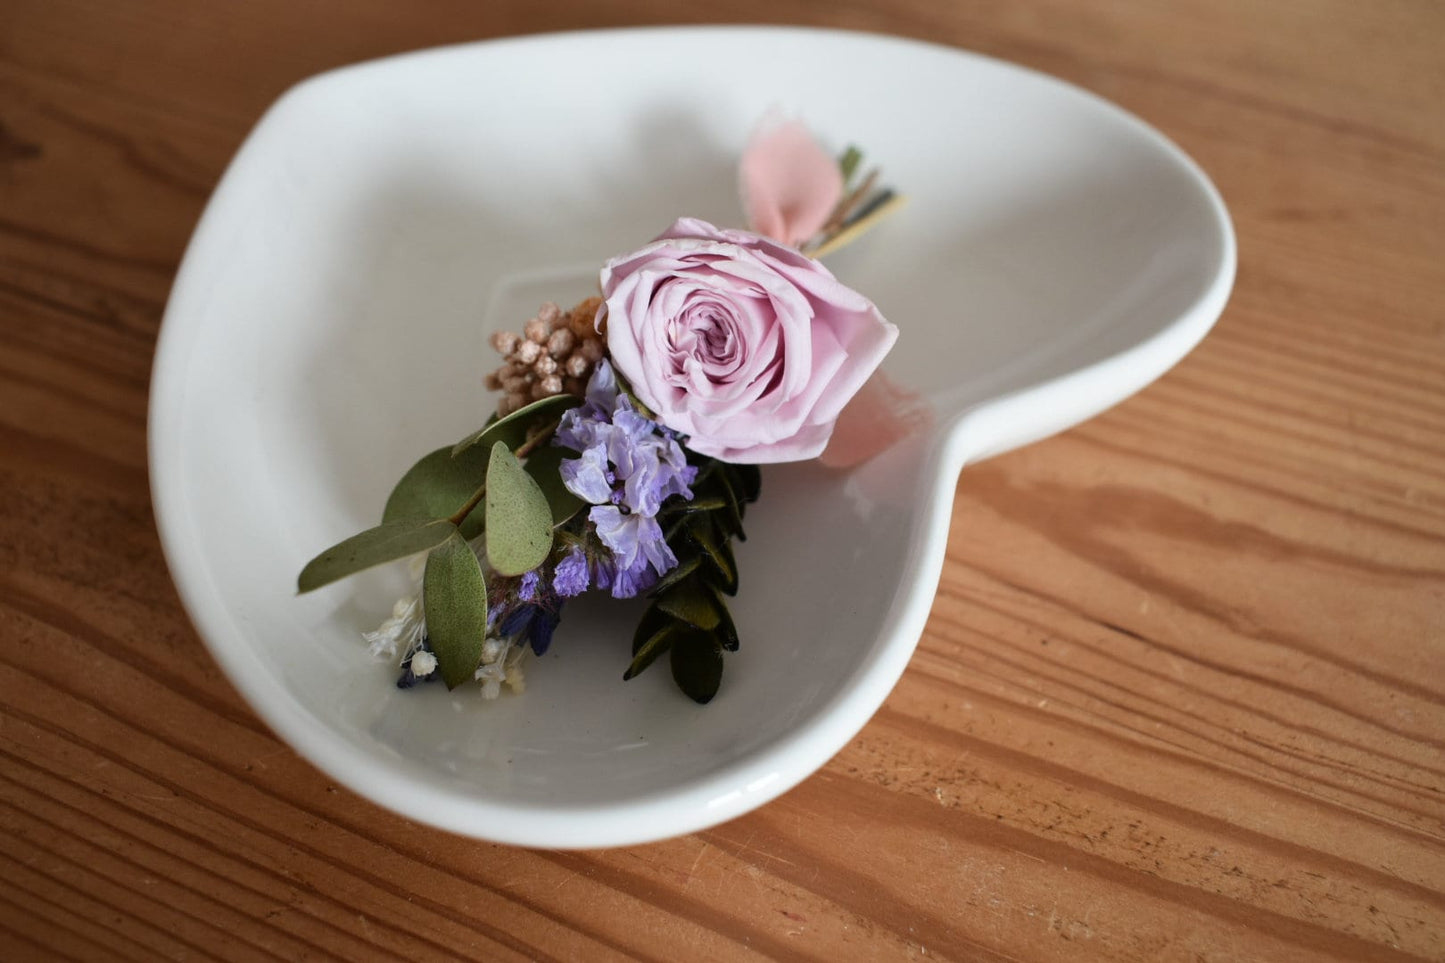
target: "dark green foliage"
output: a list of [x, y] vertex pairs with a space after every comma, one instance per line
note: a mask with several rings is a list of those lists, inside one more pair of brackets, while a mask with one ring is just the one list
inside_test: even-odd
[[743, 520], [747, 504], [757, 499], [762, 478], [756, 466], [726, 464], [689, 452], [690, 461], [699, 468], [691, 502], [675, 498], [662, 509], [661, 520], [667, 541], [680, 563], [653, 587], [653, 603], [644, 614], [633, 639], [633, 658], [623, 678], [634, 678], [665, 653], [669, 653], [673, 679], [683, 692], [698, 703], [707, 703], [716, 695], [721, 682], [724, 652], [738, 650], [739, 638], [725, 598], [737, 593], [739, 579], [731, 544], [733, 538], [744, 539]]

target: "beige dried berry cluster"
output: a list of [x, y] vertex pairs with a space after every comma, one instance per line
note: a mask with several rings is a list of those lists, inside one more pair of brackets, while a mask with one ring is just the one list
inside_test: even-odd
[[491, 339], [491, 345], [504, 359], [502, 366], [485, 377], [486, 388], [504, 392], [498, 406], [498, 415], [504, 417], [532, 402], [552, 395], [564, 393], [582, 395], [594, 366], [604, 355], [604, 337], [595, 330], [594, 321], [602, 299], [592, 296], [565, 313], [554, 302], [543, 303], [536, 316], [526, 321], [521, 335], [507, 331], [496, 332]]

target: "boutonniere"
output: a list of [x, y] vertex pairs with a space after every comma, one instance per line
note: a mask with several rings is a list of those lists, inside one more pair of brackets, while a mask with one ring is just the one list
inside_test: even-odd
[[494, 415], [472, 435], [425, 455], [397, 482], [378, 525], [323, 551], [300, 572], [297, 588], [305, 593], [377, 564], [414, 556], [415, 589], [374, 632], [363, 633], [374, 656], [399, 665], [401, 688], [439, 679], [450, 688], [477, 683], [485, 697], [523, 688], [525, 656], [547, 652], [567, 601], [587, 591], [650, 599], [620, 667], [628, 680], [667, 654], [677, 686], [701, 704], [720, 689], [725, 655], [741, 645], [727, 602], [741, 585], [732, 543], [744, 539], [747, 507], [761, 496], [762, 465], [816, 458], [827, 448], [840, 414], [877, 369], [898, 335], [870, 300], [834, 276], [819, 258], [854, 239], [899, 205], [902, 199], [863, 172], [856, 147], [832, 157], [798, 122], [770, 121], [756, 132], [743, 154], [739, 178], [749, 229], [721, 228], [696, 218], [682, 217], [651, 241], [601, 265], [598, 295], [565, 310], [549, 302], [515, 331], [492, 335], [502, 363], [484, 381], [499, 397]]

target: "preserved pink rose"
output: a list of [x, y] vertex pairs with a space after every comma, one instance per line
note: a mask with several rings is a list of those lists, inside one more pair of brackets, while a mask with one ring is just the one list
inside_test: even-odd
[[736, 463], [768, 463], [810, 459], [825, 449], [840, 412], [882, 361], [898, 335], [870, 301], [837, 280], [822, 264], [783, 244], [749, 231], [721, 229], [698, 219], [683, 218], [647, 247], [609, 261], [601, 271], [608, 351], [615, 367], [662, 424], [688, 437], [687, 446], [702, 454]]

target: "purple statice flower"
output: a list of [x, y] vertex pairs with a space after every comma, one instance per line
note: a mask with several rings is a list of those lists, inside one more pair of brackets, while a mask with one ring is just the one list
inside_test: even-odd
[[558, 561], [555, 567], [552, 583], [552, 590], [557, 596], [565, 598], [579, 595], [587, 589], [590, 581], [589, 567], [587, 558], [580, 546], [574, 545], [563, 558]]
[[[588, 574], [599, 588], [610, 589], [614, 597], [631, 597], [648, 587], [678, 563], [666, 543], [656, 517], [664, 501], [674, 494], [690, 500], [698, 469], [688, 464], [678, 436], [642, 415], [620, 390], [612, 367], [604, 360], [599, 362], [587, 387], [585, 404], [565, 413], [555, 435], [556, 443], [580, 452], [577, 458], [563, 459], [560, 470], [563, 482], [574, 494], [595, 506], [588, 516], [612, 559], [595, 558]], [[567, 587], [579, 584], [581, 561], [572, 561]]]
[[598, 443], [582, 449], [580, 458], [562, 460], [560, 472], [566, 487], [579, 497], [593, 504], [605, 503], [611, 500], [616, 474], [609, 468], [607, 452], [603, 444]]
[[561, 472], [564, 484], [579, 497], [595, 505], [615, 504], [632, 513], [655, 516], [664, 500], [675, 493], [689, 499], [698, 469], [686, 463], [686, 456], [674, 433], [663, 431], [660, 426], [636, 411], [630, 399], [618, 390], [615, 375], [606, 360], [599, 361], [587, 388], [587, 403], [564, 414], [555, 435], [555, 442], [579, 452], [579, 457], [562, 461]]
[[538, 571], [535, 569], [523, 574], [517, 591], [518, 597], [526, 601], [534, 601], [537, 597], [541, 578]]
[[607, 505], [592, 508], [589, 515], [599, 538], [612, 555], [611, 591], [615, 598], [629, 598], [651, 587], [659, 577], [677, 565], [677, 559], [666, 543], [662, 530], [655, 517], [638, 513], [624, 513], [619, 507]]
[[498, 634], [502, 638], [512, 637], [522, 644], [528, 644], [539, 657], [547, 651], [560, 620], [562, 601], [546, 589], [539, 580], [531, 599], [518, 602], [508, 607], [504, 615], [500, 616]]

